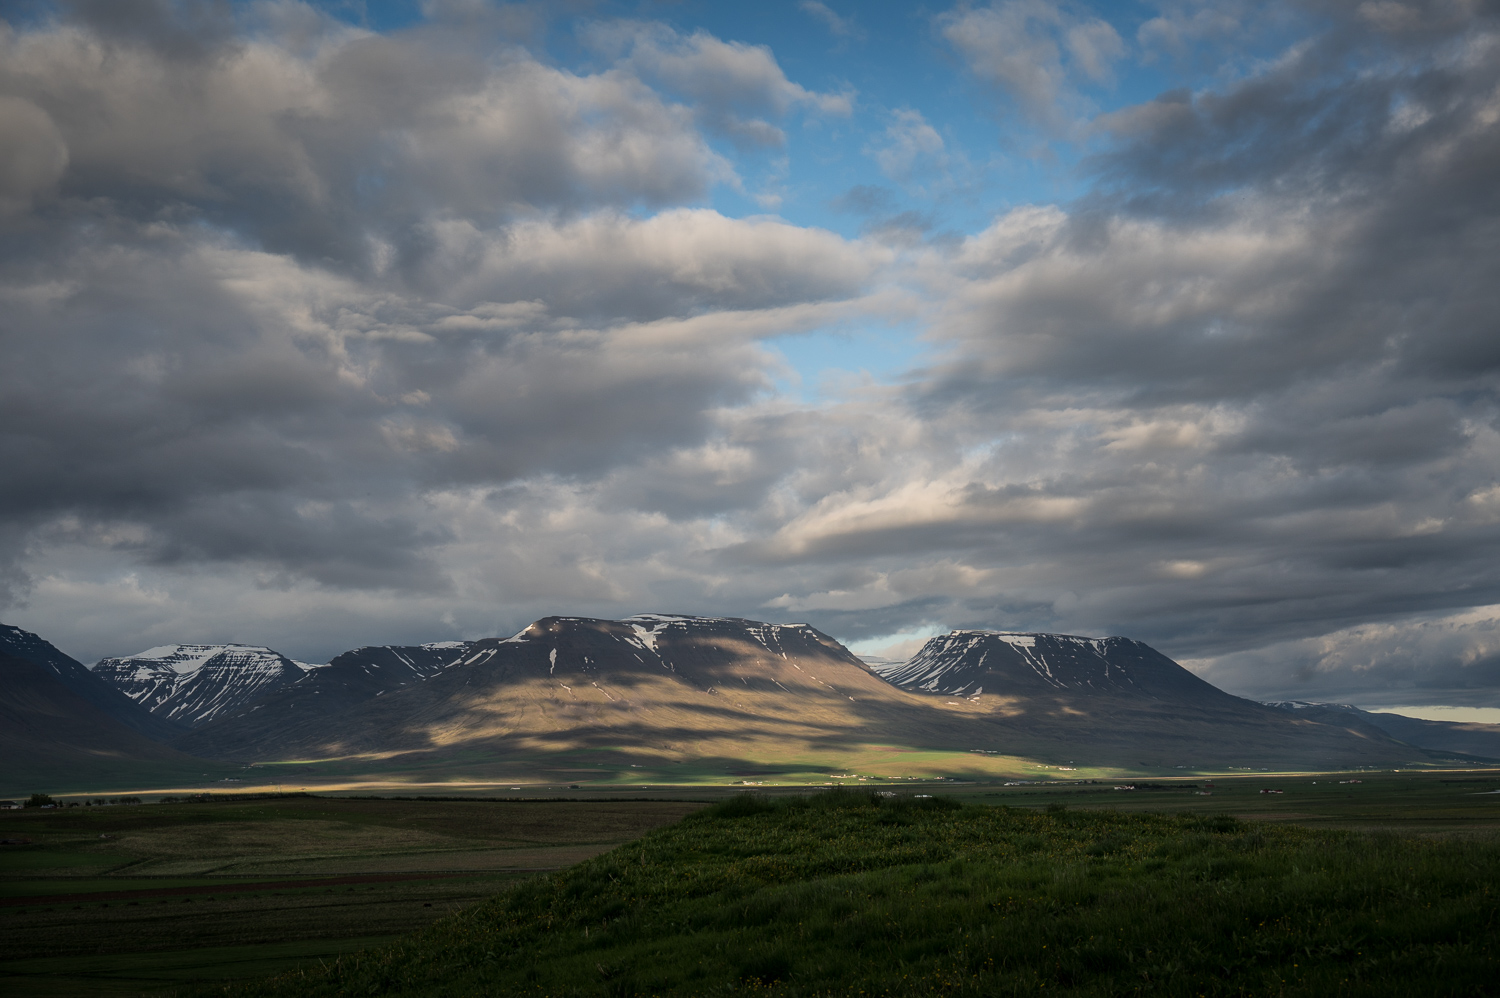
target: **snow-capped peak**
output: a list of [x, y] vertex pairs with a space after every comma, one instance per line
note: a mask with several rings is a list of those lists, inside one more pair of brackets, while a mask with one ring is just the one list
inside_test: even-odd
[[124, 662], [136, 662], [148, 665], [168, 668], [179, 675], [188, 675], [196, 672], [212, 659], [227, 652], [233, 652], [247, 663], [264, 659], [282, 660], [282, 656], [267, 647], [227, 643], [223, 644], [180, 644], [156, 646], [132, 655], [102, 660], [93, 667], [96, 671], [105, 661]]
[[102, 659], [91, 668], [93, 672], [154, 713], [196, 726], [302, 677], [313, 667], [291, 661], [268, 647], [237, 644], [174, 644], [157, 646], [131, 655]]

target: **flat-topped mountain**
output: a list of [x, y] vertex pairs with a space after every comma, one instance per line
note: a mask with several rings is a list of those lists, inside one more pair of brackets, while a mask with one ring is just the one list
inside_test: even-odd
[[881, 747], [894, 753], [969, 750], [1084, 765], [1140, 766], [1211, 765], [1327, 767], [1405, 763], [1423, 754], [1381, 733], [1308, 720], [1221, 692], [1139, 641], [967, 631], [934, 639], [909, 663], [874, 671], [835, 640], [804, 624], [770, 624], [745, 619], [646, 614], [620, 620], [544, 617], [511, 637], [476, 640], [445, 668], [425, 680], [391, 688], [335, 711], [311, 702], [307, 692], [329, 669], [229, 717], [205, 725], [177, 744], [194, 753], [236, 760], [390, 758], [404, 765], [436, 765], [438, 760], [517, 760], [602, 751], [657, 762], [716, 758], [732, 765], [798, 759], [832, 766], [855, 748]]
[[872, 664], [871, 669], [894, 685], [914, 692], [955, 696], [978, 696], [985, 692], [1008, 697], [1031, 695], [1154, 699], [1183, 705], [1196, 704], [1237, 707], [1251, 704], [1214, 687], [1145, 643], [1122, 637], [1091, 638], [1049, 633], [961, 630], [930, 639], [910, 661], [898, 664]]
[[299, 664], [266, 647], [238, 644], [178, 644], [155, 647], [130, 656], [104, 658], [90, 670], [147, 710], [193, 728], [255, 700], [280, 687], [288, 686], [304, 678], [311, 667]]

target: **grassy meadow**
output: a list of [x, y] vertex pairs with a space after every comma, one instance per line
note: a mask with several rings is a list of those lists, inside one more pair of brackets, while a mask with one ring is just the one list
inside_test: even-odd
[[747, 990], [789, 995], [848, 994], [1479, 995], [1493, 993], [1500, 934], [1500, 848], [1493, 836], [1408, 836], [1244, 821], [1229, 815], [1071, 808], [1056, 799], [1041, 807], [963, 805], [954, 799], [838, 789], [819, 796], [731, 798], [575, 867], [528, 880], [402, 940], [263, 982], [227, 989], [233, 995], [695, 995]]

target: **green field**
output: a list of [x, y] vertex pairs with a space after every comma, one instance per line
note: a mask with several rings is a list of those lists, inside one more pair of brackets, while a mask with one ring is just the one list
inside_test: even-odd
[[703, 994], [753, 988], [788, 994], [853, 993], [1273, 994], [1486, 994], [1498, 936], [1494, 887], [1500, 880], [1500, 772], [1235, 777], [1168, 781], [1126, 792], [1096, 781], [945, 785], [938, 805], [931, 785], [865, 780], [836, 808], [822, 790], [786, 787], [750, 806], [731, 788], [679, 788], [676, 795], [721, 803], [717, 815], [690, 801], [604, 799], [604, 790], [572, 790], [575, 801], [395, 800], [312, 797], [0, 813], [0, 838], [32, 840], [0, 850], [0, 986], [7, 995], [160, 994], [282, 975], [279, 985], [243, 984], [243, 994]]

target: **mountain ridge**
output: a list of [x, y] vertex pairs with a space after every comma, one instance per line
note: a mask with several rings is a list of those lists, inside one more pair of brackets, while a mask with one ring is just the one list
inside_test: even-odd
[[912, 658], [903, 663], [874, 665], [871, 669], [893, 684], [914, 692], [966, 697], [982, 693], [986, 684], [1005, 693], [1070, 691], [1085, 694], [1157, 698], [1175, 696], [1223, 704], [1225, 699], [1241, 700], [1203, 680], [1142, 641], [1116, 636], [1097, 638], [1054, 633], [966, 629], [931, 638]]
[[1267, 706], [1325, 720], [1335, 717], [1346, 718], [1379, 730], [1404, 742], [1430, 750], [1452, 752], [1489, 761], [1500, 761], [1500, 725], [1471, 722], [1438, 721], [1387, 712], [1369, 711], [1348, 704], [1302, 701], [1266, 701]]

